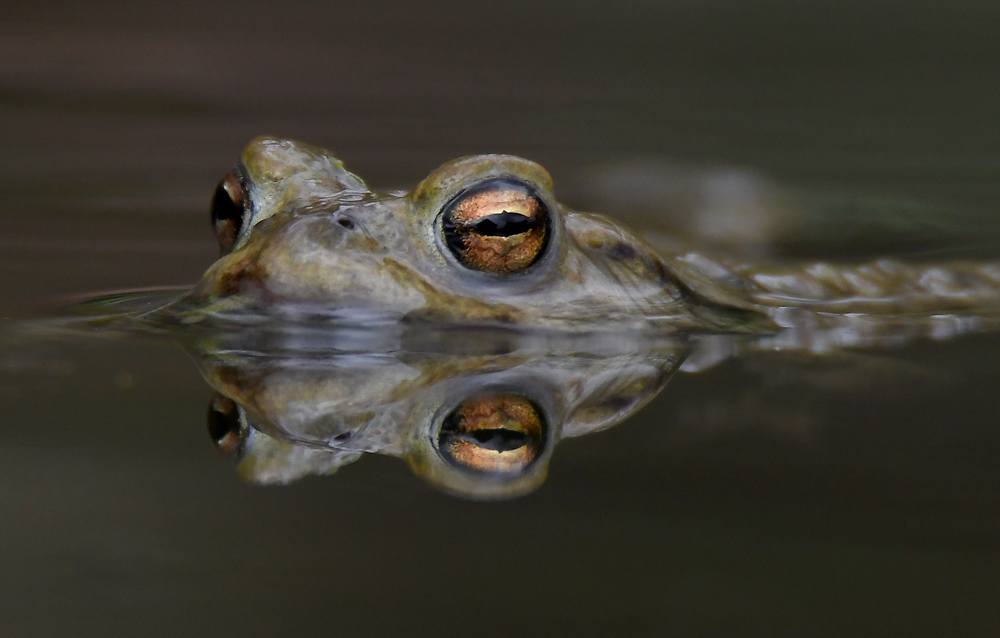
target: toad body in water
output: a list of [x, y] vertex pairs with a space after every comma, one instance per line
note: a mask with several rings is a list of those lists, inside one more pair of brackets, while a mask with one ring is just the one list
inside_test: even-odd
[[389, 322], [497, 325], [563, 330], [630, 329], [679, 334], [753, 334], [769, 340], [787, 330], [796, 330], [798, 345], [817, 352], [835, 347], [878, 345], [884, 336], [948, 336], [987, 324], [1000, 306], [1000, 264], [962, 261], [916, 265], [889, 258], [853, 265], [810, 263], [774, 268], [690, 250], [659, 251], [625, 226], [603, 216], [569, 210], [556, 200], [550, 175], [537, 163], [508, 155], [480, 155], [453, 160], [438, 168], [409, 193], [376, 193], [326, 150], [294, 141], [262, 137], [248, 144], [238, 165], [221, 182], [212, 201], [212, 221], [223, 255], [184, 298], [157, 312], [157, 317], [191, 323], [205, 319], [234, 320]]

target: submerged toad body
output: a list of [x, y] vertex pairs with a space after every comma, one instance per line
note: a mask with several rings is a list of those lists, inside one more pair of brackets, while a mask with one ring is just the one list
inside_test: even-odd
[[[835, 345], [867, 345], [888, 321], [896, 328], [904, 320], [909, 335], [962, 331], [963, 315], [990, 316], [1000, 300], [1000, 268], [991, 264], [955, 263], [940, 267], [915, 267], [887, 259], [849, 268], [814, 263], [784, 273], [710, 259], [699, 253], [657, 251], [637, 235], [604, 217], [567, 210], [555, 200], [550, 176], [538, 164], [508, 155], [486, 155], [459, 159], [441, 166], [409, 193], [376, 194], [326, 150], [287, 140], [260, 137], [248, 145], [238, 166], [221, 181], [212, 203], [213, 222], [223, 255], [188, 295], [165, 311], [185, 323], [211, 318], [265, 318], [287, 321], [335, 319], [353, 322], [390, 321], [524, 325], [591, 329], [599, 326], [638, 327], [674, 332], [779, 334], [784, 329], [811, 330], [811, 348], [831, 346], [831, 333], [838, 332]], [[856, 343], [844, 343], [845, 321], [849, 326]], [[824, 334], [818, 347], [815, 334]]]

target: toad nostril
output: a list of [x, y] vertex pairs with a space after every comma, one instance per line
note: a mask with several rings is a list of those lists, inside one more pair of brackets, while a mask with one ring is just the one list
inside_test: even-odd
[[347, 440], [351, 436], [351, 432], [342, 432], [333, 437], [333, 440], [340, 442]]
[[351, 219], [340, 217], [342, 218], [338, 218], [337, 223], [346, 229], [351, 230], [355, 229], [355, 224]]

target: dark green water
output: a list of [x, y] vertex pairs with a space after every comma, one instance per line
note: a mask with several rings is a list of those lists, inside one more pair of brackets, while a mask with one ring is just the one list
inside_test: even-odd
[[[873, 354], [862, 362], [765, 356], [727, 362], [697, 375], [680, 374], [639, 415], [609, 431], [561, 443], [541, 490], [505, 503], [472, 503], [441, 494], [418, 480], [396, 459], [368, 456], [330, 476], [267, 489], [243, 483], [204, 432], [209, 391], [185, 352], [166, 341], [87, 339], [23, 340], [3, 333], [0, 357], [0, 634], [5, 635], [575, 635], [996, 635], [1000, 629], [1000, 458], [998, 336], [972, 336]], [[598, 3], [467, 5], [213, 3], [81, 4], [39, 2], [4, 6], [0, 16], [0, 313], [13, 319], [43, 315], [72, 295], [102, 290], [193, 283], [217, 254], [206, 216], [212, 189], [249, 139], [263, 133], [294, 137], [334, 149], [374, 186], [409, 187], [444, 160], [469, 153], [509, 151], [547, 166], [561, 200], [663, 230], [685, 227], [683, 212], [656, 214], [659, 201], [698, 208], [706, 174], [736, 166], [756, 197], [763, 183], [837, 203], [844, 193], [917, 211], [940, 232], [884, 240], [871, 233], [897, 227], [833, 205], [821, 222], [838, 255], [945, 247], [1000, 254], [1000, 119], [999, 10], [992, 3], [648, 3], [610, 8]], [[797, 254], [817, 249], [814, 237], [788, 249]], [[661, 192], [663, 170], [682, 185]], [[625, 178], [601, 181], [626, 166]]]

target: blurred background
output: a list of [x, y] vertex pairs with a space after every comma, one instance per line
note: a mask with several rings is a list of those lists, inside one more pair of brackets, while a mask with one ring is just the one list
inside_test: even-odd
[[[182, 351], [168, 344], [96, 342], [4, 343], [0, 371], [0, 635], [348, 634], [355, 635], [890, 635], [909, 634], [996, 635], [1000, 629], [1000, 500], [996, 338], [981, 337], [947, 344], [920, 344], [866, 377], [836, 369], [801, 391], [815, 370], [736, 361], [702, 375], [678, 377], [640, 417], [610, 432], [566, 443], [556, 453], [549, 483], [533, 496], [507, 504], [472, 504], [435, 493], [392, 459], [367, 458], [333, 476], [280, 489], [245, 486], [216, 454], [202, 428], [209, 392]], [[471, 153], [508, 152], [537, 160], [551, 172], [561, 201], [667, 231], [684, 219], [664, 201], [692, 211], [707, 197], [767, 200], [772, 188], [805, 193], [856, 193], [866, 201], [918, 203], [945, 229], [972, 219], [996, 234], [1000, 184], [1000, 6], [993, 2], [741, 2], [720, 0], [635, 2], [192, 2], [4, 2], [0, 16], [0, 316], [40, 315], [70, 295], [102, 290], [193, 283], [218, 254], [206, 213], [213, 188], [251, 138], [261, 134], [294, 137], [335, 150], [348, 166], [377, 188], [409, 188], [444, 160]], [[721, 174], [729, 191], [705, 187]]]
[[[577, 208], [627, 208], [658, 182], [640, 175], [625, 194], [602, 191], [592, 178], [612, 166], [705, 166], [751, 169], [791, 186], [914, 198], [928, 204], [993, 212], [998, 198], [997, 162], [1000, 41], [994, 37], [998, 10], [992, 3], [876, 2], [712, 2], [589, 3], [585, 2], [425, 3], [255, 3], [7, 3], [0, 26], [0, 162], [4, 231], [0, 307], [12, 314], [40, 292], [78, 292], [84, 288], [186, 283], [196, 278], [214, 254], [211, 238], [197, 223], [215, 184], [250, 138], [263, 134], [293, 137], [332, 149], [376, 188], [409, 187], [442, 162], [467, 153], [516, 153], [543, 163], [554, 176], [560, 198]], [[22, 252], [47, 250], [55, 264], [43, 274]], [[79, 237], [72, 269], [58, 252]], [[135, 254], [134, 264], [121, 269], [123, 254]]]

